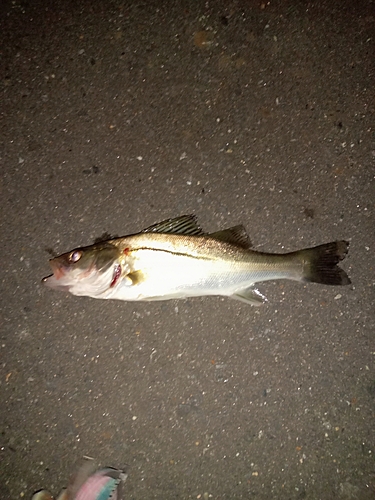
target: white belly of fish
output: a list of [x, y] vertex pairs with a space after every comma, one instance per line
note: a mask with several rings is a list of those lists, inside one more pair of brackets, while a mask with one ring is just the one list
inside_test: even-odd
[[137, 257], [133, 262], [129, 273], [124, 275], [116, 286], [104, 293], [101, 298], [107, 298], [123, 300], [164, 300], [172, 298], [180, 298], [209, 295], [230, 295], [237, 290], [252, 285], [251, 277], [243, 265], [228, 261], [197, 258], [162, 251], [148, 250], [137, 250]]

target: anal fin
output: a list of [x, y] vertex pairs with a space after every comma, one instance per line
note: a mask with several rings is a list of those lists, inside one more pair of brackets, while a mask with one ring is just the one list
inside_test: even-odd
[[241, 301], [254, 306], [258, 307], [263, 304], [267, 302], [267, 298], [256, 289], [252, 286], [245, 289], [237, 291], [237, 292], [230, 296], [230, 298]]

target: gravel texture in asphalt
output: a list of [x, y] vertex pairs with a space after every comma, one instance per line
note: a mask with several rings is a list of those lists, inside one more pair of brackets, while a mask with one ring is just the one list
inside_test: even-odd
[[[28, 498], [42, 486], [58, 494], [84, 455], [96, 458], [100, 464], [126, 469], [125, 499], [310, 499], [369, 500], [375, 498], [375, 389], [374, 232], [375, 120], [375, 1], [153, 0], [51, 1], [3, 0], [0, 7], [1, 221], [2, 226], [0, 384], [0, 499]], [[194, 212], [205, 230], [213, 231], [244, 223], [256, 250], [284, 252], [339, 239], [350, 240], [349, 256], [341, 263], [353, 281], [349, 287], [334, 287], [285, 281], [267, 282], [258, 286], [270, 302], [259, 308], [218, 297], [143, 303], [101, 301], [48, 290], [40, 280], [50, 273], [49, 257], [92, 243], [99, 235], [127, 235], [166, 218]]]

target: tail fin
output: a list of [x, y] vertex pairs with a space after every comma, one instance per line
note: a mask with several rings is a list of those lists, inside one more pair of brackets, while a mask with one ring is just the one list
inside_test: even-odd
[[349, 285], [351, 281], [346, 272], [337, 265], [340, 261], [344, 259], [348, 251], [349, 243], [346, 241], [336, 241], [300, 251], [299, 253], [304, 265], [303, 277], [301, 281], [308, 282], [314, 282], [329, 285]]

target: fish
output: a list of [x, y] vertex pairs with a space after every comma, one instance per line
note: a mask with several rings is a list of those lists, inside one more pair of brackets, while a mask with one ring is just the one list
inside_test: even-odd
[[[109, 467], [95, 470], [95, 462], [87, 459], [79, 468], [76, 474], [71, 478], [67, 488], [64, 488], [57, 497], [57, 500], [121, 500], [123, 497], [122, 484], [126, 481], [127, 475], [124, 471]], [[43, 489], [34, 493], [31, 500], [54, 500], [54, 498], [48, 490]]]
[[349, 285], [351, 281], [347, 274], [338, 264], [347, 255], [349, 243], [343, 240], [282, 254], [265, 253], [253, 250], [250, 239], [243, 224], [206, 234], [199, 225], [195, 215], [184, 215], [157, 223], [137, 233], [122, 237], [117, 237], [85, 247], [80, 247], [49, 260], [53, 274], [41, 280], [46, 286], [78, 296], [86, 296], [98, 299], [116, 299], [126, 301], [154, 301], [202, 296], [225, 296], [258, 306], [267, 301], [266, 297], [254, 287], [256, 283], [271, 280], [289, 279], [304, 283], [313, 282], [328, 285]]

